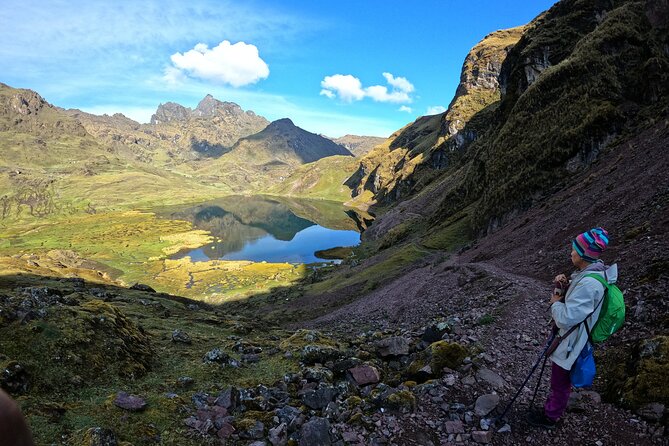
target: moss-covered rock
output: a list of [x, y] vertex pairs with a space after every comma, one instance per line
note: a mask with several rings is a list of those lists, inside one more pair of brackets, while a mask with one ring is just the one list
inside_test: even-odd
[[467, 350], [459, 344], [441, 340], [433, 343], [426, 349], [418, 354], [414, 360], [407, 369], [406, 374], [409, 378], [419, 382], [423, 382], [435, 376], [441, 376], [442, 370], [446, 367], [454, 369], [460, 366], [461, 362], [467, 355]]
[[387, 401], [388, 407], [391, 409], [399, 410], [403, 412], [407, 412], [415, 410], [416, 406], [416, 398], [412, 392], [407, 390], [400, 390], [388, 396]]

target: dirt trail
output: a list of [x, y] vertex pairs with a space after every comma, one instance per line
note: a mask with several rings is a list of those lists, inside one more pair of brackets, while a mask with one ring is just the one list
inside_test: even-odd
[[[423, 326], [436, 317], [448, 317], [459, 322], [458, 328], [450, 339], [482, 352], [471, 358], [476, 366], [464, 372], [456, 372], [456, 383], [442, 378], [429, 393], [419, 396], [415, 414], [393, 419], [382, 418], [381, 422], [400, 426], [390, 444], [425, 445], [474, 443], [465, 436], [460, 443], [444, 429], [453, 404], [462, 404], [472, 408], [478, 396], [492, 392], [498, 393], [502, 399], [496, 410], [501, 411], [520, 385], [533, 365], [550, 331], [549, 298], [552, 284], [526, 276], [511, 273], [494, 264], [482, 262], [460, 264], [461, 259], [456, 256], [440, 263], [421, 267], [360, 299], [310, 323], [315, 328], [352, 333], [366, 329], [420, 331]], [[575, 411], [567, 413], [559, 429], [552, 432], [537, 429], [528, 425], [525, 418], [539, 370], [524, 389], [508, 416], [511, 432], [495, 434], [492, 444], [601, 444], [662, 444], [663, 438], [650, 439], [647, 425], [632, 413], [607, 403], [599, 402], [593, 403], [578, 394], [582, 401], [574, 406]], [[495, 389], [477, 377], [476, 371], [482, 368], [492, 370], [507, 383], [502, 388]], [[537, 406], [542, 407], [549, 387], [550, 366], [548, 362], [537, 398]], [[478, 418], [466, 426], [467, 431], [481, 429]]]

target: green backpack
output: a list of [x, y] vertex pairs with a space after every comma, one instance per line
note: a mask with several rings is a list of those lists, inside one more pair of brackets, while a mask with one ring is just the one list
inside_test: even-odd
[[601, 303], [602, 307], [597, 321], [590, 332], [590, 339], [596, 343], [600, 343], [606, 340], [623, 325], [625, 316], [625, 305], [622, 291], [614, 284], [609, 284], [601, 275], [595, 274], [589, 274], [585, 277], [592, 277], [599, 281], [604, 287], [604, 295]]

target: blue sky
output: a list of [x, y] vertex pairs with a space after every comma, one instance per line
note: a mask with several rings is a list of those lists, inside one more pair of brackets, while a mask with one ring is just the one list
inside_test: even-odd
[[469, 50], [489, 32], [525, 24], [554, 3], [550, 0], [386, 1], [231, 1], [177, 0], [135, 1], [8, 1], [0, 8], [0, 81], [11, 86], [34, 89], [50, 102], [65, 108], [77, 108], [97, 114], [120, 112], [140, 122], [147, 122], [159, 103], [174, 101], [193, 108], [208, 93], [221, 100], [233, 101], [271, 120], [288, 117], [307, 130], [336, 137], [348, 134], [386, 136], [422, 115], [447, 107], [457, 87], [462, 63]]

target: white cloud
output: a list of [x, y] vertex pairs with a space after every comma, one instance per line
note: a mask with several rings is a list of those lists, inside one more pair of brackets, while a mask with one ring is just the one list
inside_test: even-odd
[[399, 107], [398, 111], [410, 113], [414, 112], [412, 111], [414, 110], [410, 107], [403, 105]]
[[427, 108], [426, 115], [434, 115], [442, 113], [446, 111], [448, 109], [440, 105], [436, 105], [438, 106], [430, 106]]
[[233, 44], [225, 40], [211, 50], [205, 43], [198, 43], [193, 49], [183, 53], [176, 53], [171, 56], [172, 66], [166, 68], [164, 79], [169, 83], [176, 83], [182, 76], [186, 75], [206, 80], [238, 87], [255, 83], [269, 76], [269, 67], [259, 55], [258, 49], [253, 45], [240, 42]]
[[395, 77], [390, 73], [383, 73], [384, 78], [392, 88], [389, 90], [387, 86], [375, 85], [363, 88], [360, 80], [352, 75], [345, 75], [337, 74], [330, 76], [326, 76], [321, 83], [322, 91], [319, 93], [331, 99], [338, 97], [343, 101], [348, 103], [361, 100], [367, 97], [377, 102], [400, 103], [411, 103], [413, 99], [410, 93], [414, 92], [414, 86], [405, 77]]
[[393, 86], [396, 89], [403, 92], [410, 93], [414, 91], [414, 86], [406, 78], [402, 77], [395, 77], [390, 73], [384, 72], [383, 75], [386, 79], [389, 85]]
[[343, 102], [351, 102], [360, 100], [364, 98], [365, 94], [362, 88], [362, 85], [359, 79], [351, 75], [346, 75], [336, 74], [331, 76], [326, 76], [321, 83], [322, 91], [321, 89], [320, 95], [324, 95], [332, 99], [337, 95]]

